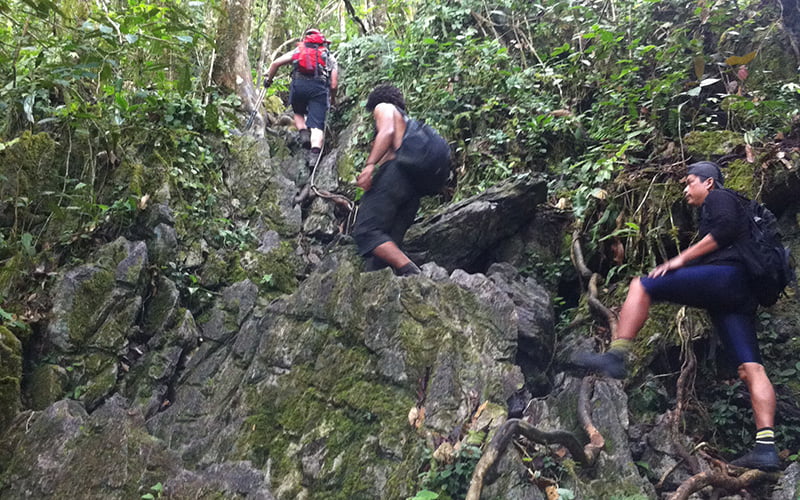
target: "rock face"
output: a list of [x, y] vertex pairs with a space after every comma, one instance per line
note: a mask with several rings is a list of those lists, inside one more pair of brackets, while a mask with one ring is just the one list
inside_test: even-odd
[[[80, 397], [91, 410], [98, 405], [115, 390], [122, 356], [126, 354], [131, 341], [138, 335], [137, 317], [141, 311], [145, 269], [148, 262], [148, 252], [144, 242], [132, 242], [120, 238], [100, 249], [93, 263], [80, 266], [65, 273], [58, 282], [54, 291], [52, 318], [47, 329], [47, 341], [54, 351], [56, 364], [68, 369], [71, 373], [66, 387], [76, 397]], [[52, 385], [41, 389], [53, 392]], [[34, 396], [38, 401], [42, 396]]]
[[[558, 331], [550, 294], [536, 272], [521, 274], [522, 252], [542, 255], [546, 264], [557, 260], [567, 219], [558, 213], [543, 214], [536, 206], [545, 199], [545, 182], [535, 177], [518, 178], [440, 212], [410, 229], [406, 247], [423, 267], [423, 275], [400, 279], [387, 270], [366, 274], [352, 244], [338, 233], [336, 208], [319, 198], [301, 208], [290, 201], [304, 173], [301, 157], [289, 155], [287, 146], [253, 143], [242, 137], [236, 157], [224, 166], [230, 198], [224, 201], [234, 223], [251, 228], [258, 247], [239, 252], [178, 232], [168, 204], [151, 205], [138, 232], [106, 244], [84, 263], [61, 273], [52, 292], [52, 315], [40, 329], [35, 360], [22, 362], [26, 350], [15, 335], [0, 327], [0, 498], [140, 498], [147, 493], [167, 498], [330, 499], [407, 499], [421, 489], [420, 473], [458, 471], [460, 452], [486, 444], [508, 416], [521, 417], [543, 431], [565, 430], [585, 439], [577, 418], [577, 396], [581, 380], [560, 372], [574, 347], [592, 347], [588, 335]], [[676, 451], [658, 443], [672, 438], [663, 419], [650, 426], [629, 423], [628, 399], [620, 381], [596, 380], [591, 402], [591, 417], [607, 443], [592, 469], [577, 470], [562, 447], [525, 443], [525, 459], [510, 448], [487, 477], [481, 498], [519, 500], [553, 498], [530, 480], [531, 468], [546, 469], [545, 458], [562, 457], [559, 485], [577, 498], [657, 498], [654, 487], [633, 461], [646, 461], [653, 475], [672, 471]], [[322, 160], [318, 186], [334, 189], [337, 169], [352, 160], [340, 150]], [[163, 271], [178, 261], [207, 290], [207, 302], [193, 301], [180, 277]], [[797, 312], [791, 308], [770, 320], [775, 334], [795, 340]], [[798, 492], [798, 469], [792, 465], [769, 498], [787, 499]], [[253, 269], [283, 285], [266, 294], [258, 280], [241, 278]], [[307, 249], [293, 243], [302, 228], [316, 239]], [[795, 212], [784, 214], [784, 225], [798, 234]], [[303, 259], [305, 277], [299, 285], [293, 258]], [[670, 487], [687, 477], [683, 472], [671, 472]], [[253, 207], [251, 220], [241, 215], [242, 206]], [[469, 471], [458, 478], [465, 486]]]
[[64, 400], [54, 403], [44, 411], [22, 416], [8, 432], [15, 452], [3, 475], [4, 488], [0, 492], [1, 498], [94, 498], [121, 499], [139, 498], [146, 493], [156, 494], [152, 488], [160, 483], [171, 498], [203, 498], [210, 494], [225, 498], [273, 499], [265, 484], [264, 472], [255, 470], [245, 462], [232, 462], [213, 466], [204, 471], [188, 471], [180, 468], [178, 457], [163, 443], [146, 432], [143, 415], [119, 396], [113, 396], [90, 415], [78, 401]]
[[544, 179], [534, 176], [527, 176], [500, 184], [474, 197], [448, 207], [435, 215], [410, 228], [403, 247], [415, 262], [422, 263], [433, 261], [450, 271], [457, 269], [478, 270], [486, 267], [486, 254], [501, 242], [514, 234], [536, 215], [537, 206], [546, 199], [546, 184]]
[[[193, 355], [175, 389], [175, 403], [147, 423], [152, 433], [173, 446], [185, 462], [201, 467], [233, 459], [244, 459], [271, 471], [274, 495], [279, 498], [404, 498], [411, 495], [426, 439], [445, 438], [470, 419], [478, 404], [487, 401], [502, 405], [523, 384], [522, 374], [514, 363], [517, 333], [513, 304], [506, 298], [506, 308], [497, 308], [452, 282], [434, 282], [426, 278], [398, 279], [388, 271], [363, 274], [352, 254], [306, 280], [295, 295], [263, 307], [254, 306], [255, 289], [242, 283], [234, 301], [223, 299], [210, 314], [210, 320], [201, 327], [205, 341]], [[416, 429], [407, 420], [411, 408], [424, 408], [424, 422]], [[198, 436], [197, 429], [210, 429]]]
[[[223, 289], [211, 309], [196, 321], [180, 304], [173, 284], [163, 277], [145, 309], [135, 291], [136, 262], [146, 261], [137, 244], [120, 240], [101, 250], [97, 260], [66, 273], [57, 289], [56, 314], [48, 334], [54, 348], [74, 364], [79, 348], [102, 343], [113, 374], [101, 392], [74, 394], [83, 401], [60, 400], [33, 414], [20, 414], [3, 439], [3, 448], [12, 451], [0, 461], [4, 465], [2, 498], [56, 498], [88, 490], [108, 498], [127, 498], [145, 493], [159, 481], [174, 498], [205, 489], [252, 498], [405, 498], [414, 494], [425, 448], [444, 441], [459, 443], [480, 405], [498, 407], [492, 427], [502, 422], [508, 400], [523, 389], [524, 377], [516, 362], [519, 333], [540, 338], [541, 346], [552, 346], [552, 331], [529, 326], [553, 324], [549, 302], [529, 309], [524, 323], [508, 290], [526, 288], [517, 275], [502, 267], [488, 277], [457, 272], [449, 278], [442, 268], [426, 267], [426, 276], [399, 279], [388, 270], [364, 274], [352, 245], [339, 246], [293, 294], [267, 304], [260, 302], [258, 288], [247, 280]], [[98, 305], [97, 314], [84, 314], [94, 329], [69, 317], [86, 298]], [[97, 336], [111, 320], [139, 333], [134, 339], [115, 328], [116, 335]], [[117, 311], [129, 311], [120, 320], [103, 304], [115, 298]], [[132, 364], [128, 371], [119, 371], [123, 357]], [[130, 347], [135, 343], [140, 357], [132, 359]]]

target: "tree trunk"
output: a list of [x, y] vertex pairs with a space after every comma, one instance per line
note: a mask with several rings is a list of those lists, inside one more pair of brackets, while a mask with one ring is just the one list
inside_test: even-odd
[[216, 45], [217, 55], [213, 68], [212, 77], [215, 83], [221, 88], [237, 94], [241, 99], [243, 111], [248, 114], [256, 110], [258, 95], [252, 80], [251, 69], [247, 53], [250, 28], [251, 0], [222, 0], [221, 5]]
[[269, 7], [270, 11], [264, 27], [264, 33], [262, 37], [261, 48], [258, 62], [257, 71], [256, 82], [260, 84], [264, 75], [264, 65], [268, 63], [266, 59], [271, 52], [273, 35], [273, 27], [276, 23], [276, 21], [282, 10], [282, 4], [281, 0], [272, 0], [272, 1]]

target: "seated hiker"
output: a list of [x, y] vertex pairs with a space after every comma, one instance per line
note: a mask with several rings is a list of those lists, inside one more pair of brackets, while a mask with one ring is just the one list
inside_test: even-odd
[[610, 350], [602, 354], [583, 351], [574, 354], [571, 361], [576, 365], [615, 378], [624, 378], [626, 374], [626, 358], [633, 340], [646, 321], [651, 302], [664, 301], [706, 309], [725, 349], [729, 350], [737, 363], [739, 376], [746, 384], [749, 391], [756, 427], [756, 445], [750, 452], [731, 463], [737, 466], [767, 470], [778, 469], [779, 463], [774, 441], [775, 392], [762, 363], [756, 336], [756, 310], [758, 303], [753, 293], [744, 264], [734, 243], [750, 237], [747, 215], [736, 194], [723, 189], [723, 177], [718, 165], [712, 162], [703, 161], [689, 165], [684, 194], [688, 204], [700, 208], [699, 241], [678, 255], [657, 266], [645, 277], [633, 279], [620, 313], [616, 338], [612, 339]]
[[418, 210], [421, 196], [434, 193], [444, 187], [450, 173], [450, 152], [448, 144], [429, 127], [407, 117], [404, 98], [400, 90], [391, 85], [382, 85], [375, 88], [367, 98], [366, 109], [373, 113], [376, 133], [365, 167], [357, 177], [357, 185], [365, 190], [354, 227], [353, 234], [359, 253], [367, 259], [366, 270], [370, 272], [390, 265], [401, 276], [417, 274], [421, 271], [399, 247]]
[[312, 166], [316, 163], [323, 145], [326, 114], [330, 105], [335, 103], [335, 98], [338, 85], [338, 65], [329, 48], [329, 43], [318, 29], [309, 29], [295, 49], [280, 56], [271, 63], [264, 81], [266, 87], [270, 86], [279, 68], [291, 62], [293, 66], [289, 100], [294, 112], [295, 124], [298, 130], [301, 144], [310, 150], [307, 156], [307, 165]]

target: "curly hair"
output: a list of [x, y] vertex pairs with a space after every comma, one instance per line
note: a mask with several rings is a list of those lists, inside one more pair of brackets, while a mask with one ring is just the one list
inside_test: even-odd
[[390, 103], [404, 111], [406, 110], [405, 100], [401, 91], [396, 87], [390, 84], [383, 84], [374, 88], [372, 92], [369, 95], [365, 106], [368, 111], [372, 112], [378, 104], [385, 103]]

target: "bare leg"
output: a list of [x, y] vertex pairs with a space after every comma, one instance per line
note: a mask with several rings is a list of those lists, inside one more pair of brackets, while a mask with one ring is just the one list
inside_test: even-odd
[[322, 148], [324, 139], [324, 134], [323, 130], [315, 128], [310, 128], [311, 137], [311, 148]]
[[756, 428], [756, 444], [750, 452], [731, 462], [735, 466], [765, 470], [777, 470], [780, 466], [780, 462], [774, 442], [774, 432], [773, 428], [776, 405], [776, 398], [774, 390], [762, 364], [754, 362], [745, 362], [738, 367], [739, 376], [746, 384], [749, 390]]
[[776, 396], [772, 385], [765, 371], [764, 367], [759, 363], [750, 362], [741, 364], [738, 368], [739, 378], [745, 382], [750, 393], [751, 403], [754, 415], [756, 429], [761, 429], [765, 427], [774, 427], [774, 417], [776, 409]]
[[641, 283], [639, 278], [634, 278], [631, 282], [627, 296], [620, 313], [616, 334], [612, 340], [611, 349], [607, 352], [602, 354], [586, 351], [575, 351], [571, 357], [571, 362], [575, 365], [594, 372], [620, 379], [627, 375], [626, 364], [626, 354], [629, 348], [624, 344], [630, 344], [644, 324], [647, 319], [651, 300]]
[[630, 340], [634, 339], [637, 334], [644, 324], [647, 319], [651, 302], [650, 298], [641, 283], [639, 278], [634, 278], [631, 282], [629, 290], [626, 299], [620, 312], [616, 338]]
[[304, 115], [300, 114], [294, 114], [294, 119], [295, 125], [298, 130], [302, 130], [306, 128], [306, 124]]
[[396, 270], [411, 262], [409, 258], [405, 255], [393, 241], [388, 241], [378, 246], [372, 250], [373, 254], [387, 263]]

